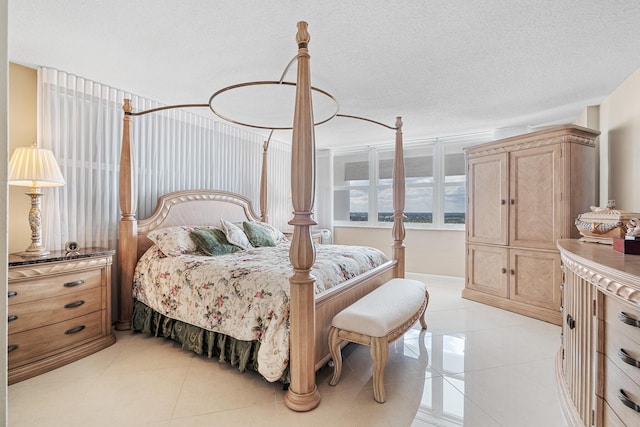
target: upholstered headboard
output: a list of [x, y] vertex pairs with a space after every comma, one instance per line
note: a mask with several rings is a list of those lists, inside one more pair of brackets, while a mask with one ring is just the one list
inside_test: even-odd
[[155, 211], [147, 218], [138, 221], [137, 226], [138, 241], [137, 246], [137, 259], [151, 246], [152, 242], [145, 236], [150, 232], [155, 229], [181, 225], [206, 225], [220, 227], [222, 218], [231, 222], [252, 221], [260, 221], [259, 217], [254, 211], [250, 201], [242, 196], [228, 192], [213, 190], [186, 190], [167, 194], [160, 197]]

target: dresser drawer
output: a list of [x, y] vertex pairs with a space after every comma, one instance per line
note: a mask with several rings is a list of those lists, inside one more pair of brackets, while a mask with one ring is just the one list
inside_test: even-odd
[[100, 287], [102, 282], [102, 269], [93, 269], [84, 271], [72, 272], [65, 274], [39, 276], [21, 280], [9, 281], [8, 288], [9, 295], [8, 302], [9, 306], [40, 299], [74, 293], [89, 288], [93, 288]]
[[[640, 412], [636, 411], [640, 409], [640, 386], [623, 373], [609, 358], [605, 358], [605, 370], [607, 380], [606, 382], [604, 396], [606, 402], [625, 425], [630, 426], [636, 426], [640, 425]], [[624, 396], [620, 395], [624, 392]]]
[[102, 328], [103, 311], [98, 311], [83, 316], [35, 329], [8, 335], [8, 363], [14, 367], [35, 358], [41, 358], [46, 355], [52, 354], [61, 349], [67, 349], [80, 342], [98, 337], [102, 334]]
[[603, 424], [602, 422], [603, 427], [627, 427], [620, 419], [606, 402], [605, 402], [603, 406]]
[[609, 323], [605, 323], [605, 329], [604, 336], [605, 346], [604, 350], [606, 355], [615, 365], [635, 382], [640, 385], [640, 343], [635, 342], [627, 336], [621, 333], [618, 328], [611, 327]]
[[8, 333], [11, 334], [21, 332], [50, 324], [59, 322], [80, 316], [103, 309], [102, 290], [104, 289], [100, 287], [93, 287], [80, 292], [19, 304], [15, 304], [8, 306]]
[[605, 302], [604, 319], [611, 328], [618, 331], [636, 343], [640, 343], [640, 310], [637, 308], [623, 302], [619, 301], [615, 297], [605, 296]]

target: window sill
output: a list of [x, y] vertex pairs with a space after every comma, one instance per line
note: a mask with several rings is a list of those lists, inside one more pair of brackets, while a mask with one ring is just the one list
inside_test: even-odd
[[[408, 230], [435, 231], [455, 231], [464, 232], [465, 230], [464, 225], [460, 226], [441, 226], [421, 225], [410, 223], [405, 223], [405, 229]], [[384, 224], [355, 223], [354, 223], [334, 223], [333, 228], [357, 228], [380, 229], [391, 229], [393, 224], [392, 223]]]

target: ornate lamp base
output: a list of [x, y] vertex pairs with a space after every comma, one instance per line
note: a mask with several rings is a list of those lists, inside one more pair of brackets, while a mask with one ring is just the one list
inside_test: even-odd
[[27, 249], [23, 252], [18, 253], [17, 255], [27, 258], [28, 257], [43, 257], [49, 255], [50, 251], [44, 248], [41, 242], [41, 225], [42, 221], [40, 208], [41, 204], [41, 198], [43, 194], [38, 187], [32, 187], [29, 192], [25, 193], [27, 195], [31, 197], [31, 207], [29, 213], [29, 223], [31, 230], [31, 243]]
[[48, 256], [50, 253], [50, 251], [46, 249], [43, 248], [39, 250], [30, 250], [28, 249], [23, 252], [16, 253], [14, 254], [25, 258], [35, 258]]

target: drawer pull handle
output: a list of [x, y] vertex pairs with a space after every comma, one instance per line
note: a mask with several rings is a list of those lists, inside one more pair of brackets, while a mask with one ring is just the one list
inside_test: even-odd
[[81, 326], [75, 327], [73, 328], [65, 331], [65, 334], [73, 334], [81, 331], [86, 328], [85, 327], [84, 325], [79, 325]]
[[640, 328], [640, 320], [635, 319], [627, 314], [627, 313], [621, 311], [618, 315], [619, 320], [625, 324]]
[[19, 345], [14, 345], [16, 344], [8, 346], [8, 350], [7, 351], [8, 353], [18, 349], [19, 347]]
[[8, 298], [14, 297], [18, 295], [17, 291], [12, 291], [8, 292]]
[[78, 286], [84, 284], [84, 280], [78, 280], [76, 281], [64, 283], [63, 287], [73, 287]]
[[18, 319], [18, 316], [16, 315], [12, 315], [8, 316], [8, 322], [10, 322], [14, 321]]
[[506, 274], [507, 270], [506, 268], [502, 268], [501, 270], [502, 274]]
[[618, 352], [618, 356], [619, 356], [621, 360], [630, 365], [633, 366], [640, 368], [640, 360], [637, 360], [631, 357], [625, 350], [621, 348]]
[[569, 329], [574, 329], [575, 327], [575, 321], [570, 314], [567, 314], [566, 320], [568, 325]]
[[66, 309], [78, 307], [84, 304], [86, 302], [83, 300], [80, 300], [64, 305], [64, 308], [68, 308]]
[[617, 396], [622, 403], [626, 406], [632, 409], [637, 412], [640, 412], [640, 405], [637, 404], [627, 397], [623, 389], [619, 389], [617, 395]]

